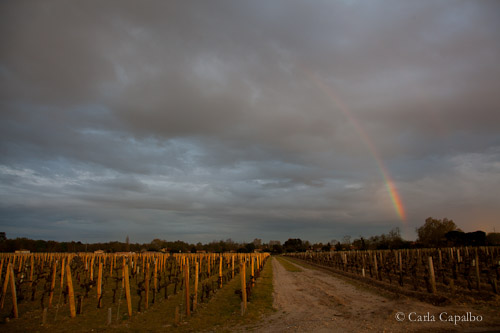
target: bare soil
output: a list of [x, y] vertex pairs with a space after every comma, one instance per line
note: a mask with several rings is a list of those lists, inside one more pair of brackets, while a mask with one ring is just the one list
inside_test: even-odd
[[[500, 309], [485, 304], [436, 306], [403, 296], [397, 296], [386, 291], [371, 287], [367, 287], [352, 281], [348, 282], [327, 272], [303, 267], [301, 272], [291, 272], [286, 270], [276, 259], [272, 257], [274, 294], [274, 306], [278, 311], [260, 322], [257, 326], [242, 328], [247, 331], [270, 332], [430, 332], [500, 332]], [[458, 315], [462, 320], [457, 322], [441, 321]], [[471, 322], [472, 317], [468, 313], [477, 318]]]

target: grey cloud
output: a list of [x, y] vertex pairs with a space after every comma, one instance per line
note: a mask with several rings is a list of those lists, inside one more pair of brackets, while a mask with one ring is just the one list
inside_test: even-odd
[[[87, 228], [89, 240], [95, 231], [113, 238], [116, 225], [147, 237], [155, 227], [191, 239], [207, 239], [223, 233], [235, 239], [268, 234], [277, 239], [289, 229], [317, 239], [330, 232], [342, 238], [342, 230], [384, 232], [391, 226], [400, 225], [385, 187], [382, 167], [396, 183], [407, 209], [409, 231], [430, 215], [469, 216], [462, 223], [473, 229], [472, 218], [483, 219], [485, 228], [499, 223], [486, 191], [493, 194], [498, 180], [499, 114], [500, 100], [496, 91], [500, 80], [499, 5], [495, 2], [375, 1], [371, 2], [231, 1], [183, 1], [137, 3], [133, 1], [38, 2], [4, 1], [0, 6], [0, 154], [0, 197], [3, 203], [0, 224], [16, 235], [31, 235], [37, 230], [54, 230], [58, 220], [68, 233]], [[24, 227], [15, 228], [10, 221], [18, 221]], [[63, 202], [68, 208], [57, 211]]]

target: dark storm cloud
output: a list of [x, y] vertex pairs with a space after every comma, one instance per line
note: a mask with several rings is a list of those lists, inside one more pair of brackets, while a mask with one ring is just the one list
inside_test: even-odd
[[[10, 234], [27, 235], [54, 228], [70, 236], [86, 228], [89, 240], [96, 231], [104, 237], [122, 237], [127, 229], [148, 241], [156, 227], [194, 241], [225, 235], [237, 239], [289, 236], [286, 232], [293, 229], [299, 236], [325, 240], [361, 230], [381, 230], [400, 225], [375, 158], [381, 158], [401, 193], [408, 212], [408, 231], [430, 216], [454, 218], [466, 231], [481, 220], [484, 230], [498, 224], [499, 214], [492, 208], [491, 195], [500, 184], [499, 174], [500, 121], [498, 87], [500, 79], [499, 4], [495, 2], [316, 1], [307, 3], [299, 1], [172, 1], [168, 2], [100, 1], [4, 1], [0, 6], [0, 138], [1, 222]], [[357, 131], [348, 117], [359, 123], [362, 133]], [[92, 221], [80, 229], [79, 221]], [[377, 151], [369, 151], [368, 139]]]

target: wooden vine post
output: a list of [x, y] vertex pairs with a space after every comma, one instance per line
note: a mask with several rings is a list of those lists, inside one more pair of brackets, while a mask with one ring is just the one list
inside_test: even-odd
[[61, 265], [61, 271], [60, 284], [60, 288], [62, 289], [64, 285], [63, 282], [64, 284], [64, 280], [65, 264], [65, 258], [63, 257]]
[[145, 268], [145, 263], [146, 257], [143, 253], [142, 258], [142, 266], [144, 278], [145, 278], [146, 271]]
[[122, 271], [122, 288], [126, 287], [125, 286], [125, 266], [127, 266], [126, 264], [126, 260], [125, 256], [123, 256]]
[[10, 275], [10, 280], [11, 292], [13, 304], [13, 310], [14, 318], [18, 318], [18, 312], [17, 299], [15, 283], [15, 279], [13, 267], [11, 265], [9, 273]]
[[433, 261], [431, 256], [428, 257], [429, 273], [429, 279], [431, 287], [431, 291], [434, 295], [437, 292], [436, 287], [435, 276], [434, 272]]
[[128, 269], [128, 265], [124, 265], [124, 275], [125, 289], [126, 297], [128, 312], [129, 317], [133, 316], [132, 315], [132, 306], [131, 301], [130, 286]]
[[399, 271], [399, 282], [402, 287], [403, 285], [403, 275], [402, 260], [401, 251], [398, 251], [398, 255]]
[[2, 291], [1, 305], [0, 308], [4, 309], [3, 308], [6, 294], [9, 283], [10, 282], [11, 291], [13, 303], [13, 306], [14, 318], [18, 318], [17, 296], [16, 292], [15, 283], [14, 269], [14, 265], [9, 263], [7, 266], [7, 268], [4, 283]]
[[210, 264], [210, 256], [208, 256], [207, 259], [207, 270], [208, 276], [209, 278], [211, 274], [209, 273], [211, 273]]
[[246, 284], [246, 274], [245, 263], [245, 259], [243, 259], [240, 263], [241, 286], [242, 296], [242, 315], [244, 314], [247, 308], [247, 303]]
[[252, 288], [255, 284], [254, 271], [254, 259], [256, 259], [251, 257], [251, 277], [250, 275], [251, 283]]
[[29, 286], [31, 287], [33, 283], [34, 264], [34, 259], [33, 254], [30, 258], [30, 276], [29, 280], [30, 280]]
[[380, 277], [378, 269], [377, 261], [377, 257], [376, 252], [373, 257], [374, 265], [374, 269], [376, 278], [380, 280]]
[[480, 276], [479, 261], [477, 247], [475, 250], [475, 266], [476, 280], [476, 284], [477, 290], [480, 290]]
[[193, 307], [193, 311], [195, 310], [197, 306], [198, 292], [198, 288], [199, 280], [198, 282], [199, 276], [198, 278], [199, 270], [199, 265], [198, 261], [195, 261], [195, 277], [194, 292]]
[[158, 260], [156, 257], [154, 260], [154, 283], [153, 298], [153, 302], [157, 301], [156, 300], [156, 293], [158, 289], [158, 280], [157, 276], [158, 264]]
[[18, 272], [19, 273], [20, 273], [22, 269], [23, 259], [23, 255], [20, 255], [19, 257]]
[[53, 268], [51, 284], [50, 292], [49, 297], [49, 302], [48, 307], [50, 308], [52, 304], [53, 298], [54, 293], [55, 285], [57, 270], [57, 261], [58, 260], [54, 261]]
[[97, 283], [97, 296], [98, 302], [97, 307], [100, 308], [101, 308], [102, 304], [101, 295], [102, 297], [102, 279], [103, 263], [99, 260], [98, 276]]
[[184, 268], [185, 288], [185, 298], [186, 310], [186, 314], [189, 318], [191, 314], [190, 311], [190, 300], [189, 281], [189, 265], [185, 263]]
[[150, 265], [148, 261], [146, 264], [145, 287], [145, 309], [148, 309], [149, 301], [149, 293], [150, 275]]
[[11, 263], [8, 263], [6, 271], [6, 273], [2, 290], [2, 295], [0, 303], [0, 309], [3, 309], [4, 305], [5, 298], [8, 286], [8, 284], [10, 277]]
[[220, 259], [219, 262], [219, 276], [218, 280], [219, 284], [219, 288], [222, 288], [222, 264], [223, 258], [221, 254], [219, 258]]
[[232, 267], [231, 265], [232, 269], [232, 279], [234, 279], [234, 255], [231, 256], [232, 260]]
[[72, 318], [76, 317], [76, 313], [75, 302], [73, 285], [72, 280], [71, 271], [69, 263], [69, 259], [68, 262], [66, 266], [66, 275], [68, 291], [68, 300], [70, 308], [70, 314]]
[[110, 259], [110, 277], [114, 276], [113, 275], [113, 271], [114, 259], [116, 257], [113, 257], [113, 259]]
[[361, 254], [362, 258], [362, 275], [364, 279], [365, 277], [365, 257], [364, 253]]
[[0, 262], [0, 283], [2, 279], [2, 273], [4, 262], [5, 259], [3, 257]]

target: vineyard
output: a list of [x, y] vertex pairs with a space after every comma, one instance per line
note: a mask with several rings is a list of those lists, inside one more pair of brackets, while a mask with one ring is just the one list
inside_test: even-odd
[[[238, 254], [234, 253], [170, 254], [155, 252], [136, 253], [128, 252], [111, 254], [97, 253], [0, 253], [0, 330], [23, 331], [44, 328], [48, 331], [66, 331], [77, 328], [118, 331], [145, 326], [155, 320], [155, 329], [181, 327], [187, 323], [202, 321], [201, 327], [207, 327], [203, 321], [210, 317], [218, 317], [229, 302], [236, 306], [224, 315], [241, 318], [247, 314], [246, 305], [258, 292], [256, 279], [262, 272], [269, 255], [265, 253]], [[499, 299], [498, 282], [500, 278], [500, 247], [465, 247], [459, 248], [364, 251], [316, 252], [290, 253], [286, 255], [292, 261], [304, 262], [356, 280], [438, 304], [454, 299], [462, 300], [468, 304], [476, 301], [497, 304]], [[303, 271], [290, 264], [288, 269], [296, 273]], [[209, 317], [200, 315], [205, 308]], [[216, 304], [218, 310], [214, 311], [210, 304]], [[286, 260], [279, 259], [286, 268]]]
[[176, 326], [182, 320], [188, 320], [197, 310], [198, 306], [209, 301], [216, 293], [238, 276], [242, 286], [234, 296], [241, 300], [241, 315], [245, 312], [247, 300], [251, 295], [253, 286], [269, 254], [235, 254], [231, 253], [219, 254], [179, 254], [149, 253], [130, 253], [107, 254], [73, 253], [0, 254], [0, 286], [2, 286], [0, 304], [1, 323], [15, 326], [15, 318], [30, 317], [41, 313], [38, 325], [56, 325], [62, 321], [78, 319], [87, 327], [98, 325], [112, 325], [125, 322], [137, 314], [143, 312], [159, 303], [166, 304], [171, 311], [163, 314], [163, 320], [166, 325]]
[[288, 254], [288, 256], [306, 261], [315, 265], [321, 266], [338, 273], [366, 281], [417, 297], [425, 298], [437, 303], [446, 301], [448, 297], [453, 297], [458, 295], [476, 299], [486, 300], [495, 299], [499, 293], [498, 284], [500, 277], [500, 247], [465, 247], [460, 248], [360, 251], [301, 253]]

